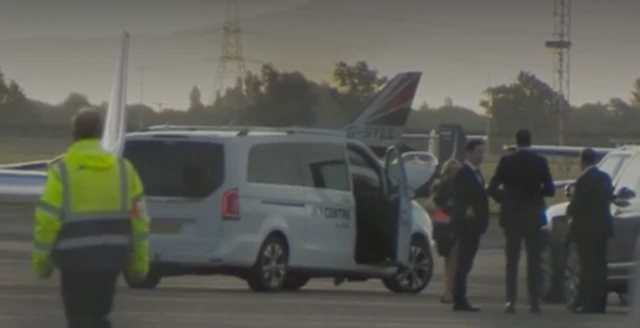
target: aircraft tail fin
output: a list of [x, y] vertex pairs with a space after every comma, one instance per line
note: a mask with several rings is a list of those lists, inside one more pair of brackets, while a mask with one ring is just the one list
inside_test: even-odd
[[126, 129], [126, 103], [128, 72], [129, 49], [130, 37], [129, 32], [124, 32], [123, 34], [121, 51], [117, 62], [113, 85], [105, 119], [105, 125], [101, 142], [102, 147], [104, 150], [119, 156], [122, 156], [124, 145]]
[[358, 139], [373, 147], [387, 147], [398, 142], [400, 139], [411, 111], [411, 106], [415, 96], [422, 74], [421, 72], [405, 72], [398, 74], [386, 84], [384, 88], [371, 99], [368, 103], [344, 128], [348, 137]]

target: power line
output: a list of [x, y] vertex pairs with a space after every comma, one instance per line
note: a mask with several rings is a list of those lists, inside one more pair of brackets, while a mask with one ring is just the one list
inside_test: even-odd
[[[514, 35], [520, 36], [524, 35], [542, 37], [542, 35], [523, 28], [521, 24], [515, 28], [511, 26], [506, 26], [503, 28], [488, 28], [484, 27], [480, 28], [475, 24], [471, 26], [457, 23], [453, 23], [449, 21], [445, 22], [429, 21], [420, 21], [401, 19], [393, 19], [388, 17], [360, 15], [354, 14], [342, 14], [341, 12], [340, 16], [346, 17], [366, 19], [378, 22], [390, 22], [396, 24], [403, 24], [427, 27], [431, 30], [436, 29], [444, 29], [448, 30], [455, 29], [465, 31], [471, 33], [486, 35], [487, 33], [491, 33], [495, 35], [505, 35], [505, 32], [513, 31]], [[600, 35], [574, 35], [573, 40], [598, 41], [611, 41], [623, 43], [634, 42], [639, 42], [640, 38], [620, 38], [616, 36]]]

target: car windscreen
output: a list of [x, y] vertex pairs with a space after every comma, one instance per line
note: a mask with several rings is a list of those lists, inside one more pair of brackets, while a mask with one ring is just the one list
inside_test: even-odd
[[631, 156], [627, 154], [610, 154], [601, 160], [598, 164], [598, 168], [609, 175], [614, 180], [620, 171], [620, 169], [626, 161]]
[[126, 143], [124, 155], [135, 167], [142, 181], [147, 196], [170, 197], [191, 197], [198, 198], [205, 197], [216, 191], [222, 184], [224, 180], [224, 145], [217, 143], [192, 141], [188, 140], [131, 140]]

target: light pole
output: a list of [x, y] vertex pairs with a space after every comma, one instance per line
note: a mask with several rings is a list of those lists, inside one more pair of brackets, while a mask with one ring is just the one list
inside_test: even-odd
[[142, 110], [144, 106], [144, 71], [145, 67], [143, 66], [139, 66], [140, 72], [140, 103], [141, 105], [137, 115], [138, 126], [138, 130], [142, 130]]

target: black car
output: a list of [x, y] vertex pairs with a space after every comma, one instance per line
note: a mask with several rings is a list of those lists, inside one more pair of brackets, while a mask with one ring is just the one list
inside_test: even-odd
[[[640, 195], [640, 176], [640, 147], [628, 146], [611, 151], [599, 162], [598, 167], [611, 176], [615, 188], [614, 192], [616, 200], [612, 204], [614, 235], [608, 245], [608, 282], [610, 291], [615, 292], [622, 296], [627, 295], [634, 265], [634, 248], [637, 238], [640, 233]], [[575, 294], [579, 267], [575, 246], [568, 237], [569, 228], [566, 213], [568, 201], [550, 206], [547, 211], [548, 225], [544, 227], [547, 242], [547, 246], [543, 255], [543, 269], [545, 273], [544, 294], [545, 300], [549, 302], [571, 302]], [[571, 197], [572, 185], [570, 183], [565, 189], [566, 196]]]

